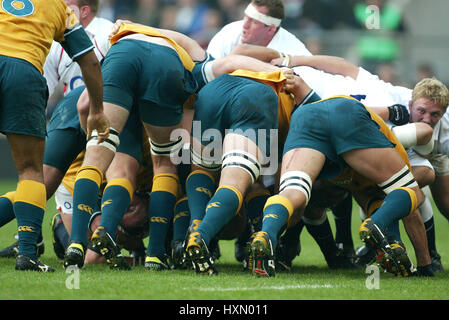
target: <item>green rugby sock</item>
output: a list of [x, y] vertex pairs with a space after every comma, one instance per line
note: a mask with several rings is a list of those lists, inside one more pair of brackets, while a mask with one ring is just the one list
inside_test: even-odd
[[70, 237], [70, 242], [75, 242], [80, 243], [86, 248], [88, 243], [87, 233], [90, 217], [98, 206], [99, 188], [103, 177], [101, 171], [95, 167], [91, 166], [85, 166], [80, 169], [77, 175], [74, 188], [73, 201], [72, 227]]
[[166, 241], [171, 222], [172, 222], [174, 211], [174, 207], [176, 202], [179, 184], [178, 176], [174, 174], [158, 174], [153, 179], [153, 188], [150, 196], [149, 213], [149, 244], [147, 250], [147, 254], [150, 256], [163, 256], [166, 252]]
[[190, 215], [189, 211], [188, 200], [186, 196], [178, 201], [175, 205], [175, 209], [173, 221], [173, 235], [171, 245], [176, 241], [184, 241], [186, 234], [188, 228], [190, 223]]
[[10, 192], [0, 197], [0, 227], [1, 227], [8, 223], [17, 217], [15, 217], [13, 206], [15, 193], [16, 192]]
[[411, 189], [407, 188], [398, 188], [389, 193], [385, 198], [381, 206], [370, 217], [375, 224], [383, 231], [391, 224], [395, 221], [397, 221], [405, 217], [416, 209], [416, 204], [417, 202], [415, 193]]
[[19, 250], [18, 254], [22, 254], [28, 256], [32, 259], [37, 259], [37, 248], [36, 246], [41, 233], [42, 222], [46, 206], [46, 189], [45, 184], [30, 180], [21, 180], [18, 184], [13, 207], [18, 224]]
[[111, 237], [115, 240], [117, 227], [127, 210], [131, 202], [134, 189], [130, 181], [126, 179], [112, 179], [107, 185], [103, 194], [101, 208], [101, 221], [100, 225], [104, 227]]
[[276, 248], [279, 234], [281, 230], [287, 222], [289, 217], [293, 211], [293, 207], [291, 203], [288, 199], [280, 195], [276, 195], [269, 198], [265, 206], [263, 216], [262, 231], [266, 232], [269, 236], [273, 246], [273, 248]]
[[188, 202], [190, 214], [190, 224], [195, 224], [196, 221], [201, 221], [204, 217], [207, 205], [214, 193], [216, 188], [215, 183], [213, 178], [210, 174], [205, 171], [199, 170], [194, 170], [188, 177], [186, 183], [186, 193], [189, 200]]
[[265, 189], [260, 189], [251, 192], [247, 195], [245, 199], [246, 205], [246, 214], [254, 230], [258, 231], [261, 230], [262, 224], [262, 220], [264, 208], [266, 202], [270, 196], [269, 190]]
[[237, 189], [231, 186], [220, 186], [215, 193], [209, 202], [206, 209], [206, 213], [202, 221], [197, 230], [201, 235], [206, 244], [209, 245], [210, 241], [216, 236], [223, 227], [227, 225], [230, 220], [238, 213], [242, 203], [242, 195]]

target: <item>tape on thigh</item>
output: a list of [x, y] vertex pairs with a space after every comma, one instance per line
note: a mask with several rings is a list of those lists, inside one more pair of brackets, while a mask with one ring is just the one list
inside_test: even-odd
[[249, 153], [244, 151], [238, 150], [234, 150], [228, 152], [223, 155], [222, 162], [222, 169], [229, 167], [238, 167], [246, 171], [250, 174], [253, 184], [257, 180], [260, 174], [261, 167], [256, 157]]
[[119, 132], [112, 128], [110, 128], [110, 133], [107, 139], [98, 145], [98, 134], [97, 130], [93, 130], [91, 136], [86, 145], [86, 148], [93, 146], [101, 146], [105, 147], [115, 153], [120, 143], [119, 134]]
[[303, 193], [306, 197], [306, 206], [309, 201], [311, 196], [312, 182], [311, 178], [306, 172], [302, 171], [288, 171], [281, 176], [280, 182], [279, 193], [283, 191], [288, 189], [292, 189], [297, 190]]
[[177, 152], [181, 149], [183, 145], [182, 141], [182, 137], [178, 137], [177, 141], [172, 141], [168, 143], [160, 144], [156, 143], [150, 139], [149, 138], [150, 143], [151, 153], [153, 155], [168, 157], [173, 153]]
[[191, 158], [192, 164], [194, 164], [206, 170], [213, 171], [219, 171], [221, 168], [221, 163], [217, 162], [215, 159], [204, 157], [206, 156], [198, 154], [193, 150], [192, 145], [190, 149], [191, 154]]
[[387, 180], [384, 182], [377, 185], [386, 193], [384, 194], [388, 194], [394, 190], [399, 188], [404, 187], [412, 188], [418, 186], [418, 185], [409, 169], [407, 165]]

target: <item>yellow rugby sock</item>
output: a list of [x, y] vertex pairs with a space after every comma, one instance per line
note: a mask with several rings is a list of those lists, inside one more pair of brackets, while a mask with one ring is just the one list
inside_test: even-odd
[[165, 243], [169, 228], [173, 218], [174, 208], [177, 198], [179, 188], [180, 188], [178, 175], [174, 174], [158, 174], [153, 179], [153, 188], [150, 196], [149, 215], [150, 219], [149, 238], [149, 244], [147, 250], [148, 255], [153, 256], [160, 256], [165, 254]]
[[23, 180], [18, 183], [13, 206], [18, 225], [19, 247], [19, 254], [23, 254], [28, 256], [33, 259], [37, 259], [37, 250], [36, 245], [41, 232], [43, 216], [46, 208], [46, 189], [44, 184], [36, 181], [28, 180]]

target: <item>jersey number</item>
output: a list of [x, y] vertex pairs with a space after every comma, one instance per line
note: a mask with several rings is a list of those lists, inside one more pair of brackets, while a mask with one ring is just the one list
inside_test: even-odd
[[30, 15], [34, 13], [34, 5], [32, 1], [28, 0], [2, 0], [2, 6], [3, 10], [13, 15], [20, 17], [25, 17]]

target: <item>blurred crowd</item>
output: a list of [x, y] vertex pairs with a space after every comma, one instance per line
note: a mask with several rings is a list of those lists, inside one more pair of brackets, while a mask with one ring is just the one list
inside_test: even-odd
[[[398, 42], [398, 35], [406, 34], [407, 28], [403, 18], [403, 9], [400, 1], [394, 0], [284, 0], [285, 18], [282, 23], [283, 27], [294, 33], [300, 33], [307, 36], [301, 39], [312, 54], [329, 54], [324, 45], [320, 36], [323, 32], [339, 30], [352, 30], [357, 31], [370, 30], [363, 36], [358, 36], [353, 46], [352, 62], [357, 63], [373, 73], [377, 74], [386, 81], [399, 85], [408, 86], [422, 78], [435, 75], [430, 62], [417, 66], [415, 79], [402, 79], [398, 76], [398, 72], [395, 63], [400, 55], [400, 46]], [[126, 19], [147, 25], [179, 31], [195, 39], [205, 48], [215, 33], [228, 23], [242, 19], [249, 0], [100, 0], [100, 16], [114, 21], [119, 18]]]

